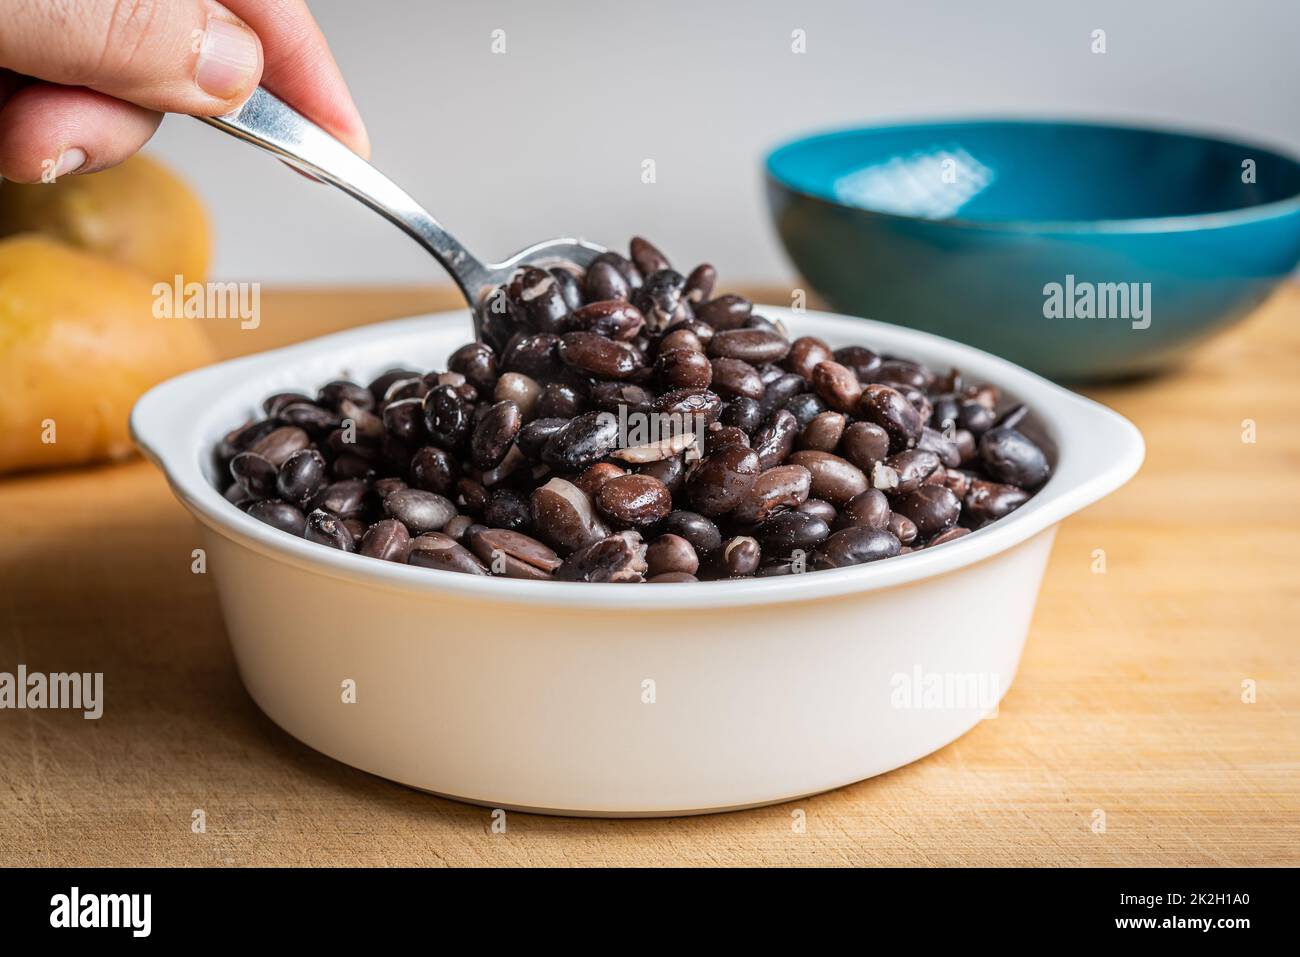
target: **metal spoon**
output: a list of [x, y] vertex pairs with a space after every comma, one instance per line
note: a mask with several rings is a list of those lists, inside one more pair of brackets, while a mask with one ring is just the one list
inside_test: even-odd
[[406, 192], [328, 133], [260, 86], [237, 112], [217, 117], [199, 117], [202, 121], [266, 151], [315, 178], [334, 185], [393, 222], [430, 252], [454, 279], [471, 307], [477, 339], [484, 338], [478, 306], [487, 292], [506, 281], [522, 266], [566, 261], [585, 269], [605, 248], [580, 239], [558, 238], [534, 244], [499, 263], [482, 263]]

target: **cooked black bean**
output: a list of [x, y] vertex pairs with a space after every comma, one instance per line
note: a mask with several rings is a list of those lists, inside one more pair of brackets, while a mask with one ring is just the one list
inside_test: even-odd
[[303, 449], [290, 456], [281, 467], [276, 478], [276, 487], [280, 497], [296, 504], [302, 504], [315, 495], [325, 485], [327, 473], [327, 464], [320, 452], [315, 449]]
[[542, 393], [542, 387], [530, 377], [520, 373], [508, 372], [499, 377], [492, 394], [496, 401], [512, 401], [518, 408], [522, 422], [531, 421], [536, 416]]
[[313, 437], [320, 438], [339, 426], [342, 422], [337, 414], [310, 401], [297, 401], [279, 407], [274, 414], [279, 422], [301, 428]]
[[567, 581], [693, 581], [781, 575], [871, 561], [945, 543], [1007, 516], [1026, 502], [1052, 471], [1047, 453], [1021, 430], [1030, 410], [1003, 398], [998, 387], [862, 345], [832, 345], [815, 336], [795, 336], [740, 295], [715, 295], [716, 270], [705, 262], [683, 277], [655, 245], [638, 236], [627, 255], [607, 251], [584, 268], [559, 263], [526, 266], [477, 298], [482, 340], [455, 349], [441, 370], [392, 367], [363, 386], [342, 374], [315, 392], [279, 391], [261, 403], [266, 417], [235, 428], [216, 443], [213, 459], [222, 496], [266, 524], [330, 546], [416, 566], [471, 574]]
[[684, 348], [679, 348], [660, 353], [654, 365], [656, 379], [662, 388], [667, 391], [681, 388], [698, 389], [709, 389], [714, 375], [714, 366], [702, 352]]
[[971, 533], [971, 529], [960, 527], [954, 527], [936, 535], [927, 543], [925, 547], [929, 548], [944, 544], [965, 536]]
[[888, 528], [891, 513], [888, 500], [883, 492], [873, 488], [860, 493], [849, 500], [840, 512], [837, 522], [838, 527], [865, 526], [876, 528]]
[[914, 523], [921, 538], [928, 538], [955, 525], [960, 514], [961, 502], [951, 490], [944, 486], [923, 485], [915, 491], [892, 500], [892, 509]]
[[792, 373], [786, 374], [774, 366], [774, 373], [765, 383], [765, 389], [760, 404], [761, 415], [766, 420], [778, 410], [786, 406], [794, 396], [808, 392], [809, 382], [798, 375]]
[[678, 495], [684, 486], [687, 467], [683, 455], [679, 454], [658, 461], [637, 465], [638, 474], [647, 475], [663, 483], [673, 497]]
[[810, 470], [796, 463], [772, 467], [760, 473], [732, 513], [736, 521], [747, 523], [761, 523], [781, 511], [796, 507], [809, 497], [812, 478]]
[[970, 400], [962, 402], [959, 406], [956, 421], [956, 425], [971, 432], [976, 438], [980, 436], [994, 425], [997, 417], [994, 411], [987, 406]]
[[902, 543], [888, 531], [868, 526], [853, 526], [833, 533], [818, 548], [814, 554], [813, 565], [817, 568], [840, 568], [894, 557], [900, 553]]
[[678, 509], [669, 514], [659, 526], [659, 531], [678, 535], [690, 542], [699, 554], [705, 554], [714, 551], [721, 545], [722, 537], [718, 526], [709, 518], [693, 511]]
[[334, 482], [323, 487], [310, 502], [311, 507], [316, 510], [324, 510], [341, 518], [353, 517], [359, 514], [368, 505], [370, 487], [368, 481], [361, 479], [348, 479]]
[[266, 498], [275, 492], [277, 480], [277, 468], [268, 458], [254, 451], [240, 452], [231, 459], [229, 469], [232, 476], [250, 499], [259, 499]]
[[785, 461], [791, 452], [799, 432], [799, 423], [795, 416], [789, 411], [782, 409], [776, 412], [770, 423], [759, 430], [753, 436], [752, 446], [758, 454], [761, 467], [765, 470]]
[[723, 573], [730, 577], [745, 577], [753, 575], [759, 567], [762, 556], [761, 546], [757, 540], [750, 536], [737, 536], [723, 543], [719, 556], [719, 560]]
[[409, 466], [410, 483], [417, 488], [447, 496], [451, 495], [460, 474], [460, 467], [456, 458], [444, 449], [434, 446], [423, 446], [414, 453]]
[[818, 416], [827, 411], [826, 405], [815, 393], [807, 392], [792, 396], [786, 401], [782, 408], [794, 415], [801, 429], [805, 428]]
[[730, 446], [704, 459], [687, 481], [687, 493], [692, 506], [704, 515], [712, 517], [723, 515], [736, 507], [750, 491], [760, 471], [760, 457], [755, 451], [741, 446]]
[[[713, 391], [727, 398], [741, 397], [756, 400], [763, 398], [765, 388], [758, 372], [751, 364], [740, 359], [718, 357], [711, 360]], [[708, 386], [710, 382], [704, 382], [703, 386]]]
[[254, 502], [247, 508], [247, 514], [280, 530], [296, 536], [302, 536], [305, 529], [305, 516], [299, 508], [288, 502], [276, 499], [268, 499]]
[[703, 263], [698, 266], [687, 276], [684, 293], [687, 300], [694, 304], [698, 304], [708, 300], [712, 293], [716, 280], [716, 270], [711, 264]]
[[505, 400], [489, 406], [474, 431], [470, 445], [471, 460], [475, 468], [482, 470], [492, 469], [500, 463], [522, 428], [522, 418], [519, 408], [513, 401]]
[[632, 293], [632, 301], [644, 315], [649, 331], [660, 332], [674, 322], [693, 317], [693, 308], [684, 295], [686, 278], [668, 267], [646, 276], [643, 286]]
[[923, 429], [917, 444], [917, 448], [935, 453], [939, 458], [942, 465], [947, 468], [955, 468], [961, 465], [962, 459], [962, 454], [956, 440], [926, 425]]
[[801, 448], [833, 453], [839, 445], [845, 431], [847, 420], [845, 415], [830, 411], [823, 411], [815, 416], [805, 425], [798, 438], [798, 444]]
[[[969, 483], [969, 487], [962, 496], [963, 502], [963, 515], [967, 517], [975, 527], [980, 527], [1003, 517], [1022, 505], [1030, 497], [1030, 493], [1017, 486], [975, 479]], [[955, 488], [953, 494], [958, 494]]]
[[709, 455], [729, 445], [740, 445], [748, 448], [751, 444], [748, 434], [738, 427], [732, 426], [725, 426], [720, 423], [714, 423], [707, 428], [705, 435], [705, 445], [704, 454]]
[[832, 358], [837, 362], [852, 370], [863, 385], [874, 382], [882, 363], [881, 357], [871, 350], [862, 346], [854, 345], [834, 350]]
[[796, 552], [811, 553], [830, 533], [830, 528], [824, 518], [810, 512], [791, 510], [774, 516], [758, 526], [755, 533], [761, 544], [766, 556], [791, 559]]
[[630, 300], [631, 287], [621, 271], [612, 263], [598, 259], [588, 268], [585, 279], [585, 293], [588, 301]]
[[458, 513], [455, 504], [446, 496], [418, 489], [407, 488], [389, 495], [383, 502], [384, 511], [401, 522], [414, 534], [440, 530]]
[[811, 495], [825, 500], [838, 507], [845, 503], [868, 488], [867, 478], [863, 472], [847, 460], [833, 454], [812, 450], [802, 450], [791, 454], [787, 459], [788, 463], [804, 466], [811, 474]]
[[423, 401], [419, 398], [409, 398], [387, 403], [384, 407], [382, 415], [383, 423], [389, 434], [403, 441], [414, 442], [423, 437]]
[[234, 482], [226, 488], [222, 494], [225, 499], [232, 504], [242, 509], [246, 509], [257, 500], [252, 497], [238, 482]]
[[491, 394], [498, 377], [497, 360], [494, 351], [486, 343], [469, 343], [457, 349], [449, 358], [447, 365], [449, 370], [460, 374], [483, 395]]
[[1046, 479], [1050, 470], [1045, 454], [1030, 438], [1012, 428], [998, 427], [989, 430], [980, 437], [978, 447], [980, 459], [988, 473], [997, 481], [1033, 489]]
[[606, 412], [590, 412], [574, 418], [548, 438], [542, 450], [542, 460], [553, 467], [571, 472], [576, 472], [602, 459], [618, 446], [619, 438], [618, 418]]
[[911, 361], [894, 358], [890, 358], [883, 361], [873, 374], [876, 381], [888, 381], [902, 383], [922, 390], [927, 389], [933, 384], [935, 377], [931, 371], [922, 365]]
[[646, 554], [647, 548], [637, 531], [627, 531], [600, 540], [576, 552], [567, 558], [556, 573], [556, 578], [566, 581], [577, 581], [603, 583], [632, 582], [642, 582], [647, 569]]
[[329, 512], [318, 509], [311, 512], [306, 518], [303, 537], [312, 542], [351, 552], [356, 550], [356, 544], [353, 535], [344, 524], [344, 520]]
[[652, 578], [662, 575], [678, 573], [694, 576], [700, 565], [699, 558], [695, 548], [687, 539], [673, 533], [664, 533], [649, 544], [646, 551], [647, 575]]
[[615, 477], [601, 485], [595, 495], [595, 503], [603, 514], [624, 525], [644, 526], [652, 524], [666, 517], [672, 509], [672, 495], [663, 483], [652, 477], [642, 474], [630, 474]]
[[644, 387], [626, 382], [600, 382], [591, 388], [591, 405], [597, 410], [617, 415], [622, 407], [629, 413], [645, 412], [649, 411], [654, 400], [654, 394]]
[[493, 490], [484, 509], [483, 520], [489, 526], [532, 534], [533, 523], [529, 498], [525, 493], [513, 488], [499, 488]]
[[760, 402], [742, 397], [734, 398], [725, 404], [718, 419], [722, 424], [737, 427], [751, 435], [761, 426], [763, 417]]
[[796, 508], [800, 511], [817, 516], [829, 524], [835, 521], [838, 513], [836, 508], [830, 503], [820, 498], [810, 498]]
[[406, 526], [401, 522], [394, 519], [383, 519], [370, 526], [363, 535], [358, 552], [365, 556], [398, 563], [406, 563], [411, 537]]
[[504, 529], [496, 529], [474, 526], [465, 533], [465, 541], [472, 552], [486, 565], [492, 574], [513, 578], [536, 579], [549, 579], [561, 563], [559, 556], [544, 544], [526, 535]]
[[630, 240], [630, 258], [640, 272], [647, 276], [662, 270], [670, 269], [671, 265], [668, 260], [658, 248], [642, 237], [636, 236]]
[[558, 351], [562, 361], [586, 374], [603, 379], [626, 379], [642, 367], [643, 363], [639, 353], [633, 347], [593, 332], [578, 331], [566, 334], [561, 340]]
[[741, 328], [751, 315], [753, 305], [743, 297], [735, 295], [723, 295], [707, 301], [695, 307], [695, 314], [698, 319], [719, 331]]
[[422, 401], [425, 426], [428, 433], [435, 444], [447, 450], [454, 450], [460, 447], [469, 435], [473, 422], [473, 407], [452, 386], [442, 385], [431, 390]]
[[853, 412], [863, 391], [855, 373], [845, 366], [835, 361], [825, 361], [816, 365], [812, 370], [811, 380], [814, 390], [830, 409], [845, 414]]
[[574, 484], [587, 494], [594, 497], [596, 493], [605, 483], [613, 478], [628, 474], [628, 470], [615, 463], [604, 461], [593, 464], [584, 470], [574, 479]]
[[528, 265], [521, 270], [507, 287], [507, 292], [523, 311], [524, 320], [530, 327], [542, 332], [562, 332], [571, 327], [569, 323], [569, 307], [555, 278], [549, 271]]
[[250, 446], [249, 451], [262, 456], [277, 468], [294, 453], [310, 445], [310, 438], [304, 429], [294, 426], [284, 426], [275, 429], [256, 441]]
[[635, 339], [645, 325], [645, 318], [638, 308], [627, 301], [615, 299], [595, 302], [575, 310], [572, 314], [572, 324], [576, 329], [593, 333], [613, 339], [626, 341]]
[[549, 382], [543, 388], [538, 403], [536, 413], [537, 417], [545, 419], [555, 418], [568, 419], [587, 411], [587, 405], [585, 395], [569, 383], [557, 382]]
[[429, 532], [417, 537], [410, 542], [407, 562], [414, 566], [478, 575], [486, 575], [490, 574], [487, 568], [476, 556], [450, 536], [437, 532]]
[[590, 495], [573, 483], [559, 478], [553, 478], [531, 493], [531, 510], [536, 534], [562, 554], [570, 553], [608, 536], [611, 531], [597, 513]]
[[779, 333], [763, 329], [739, 328], [719, 331], [711, 338], [708, 348], [709, 357], [739, 359], [752, 364], [778, 361], [786, 356], [790, 347], [789, 342]]
[[689, 388], [671, 390], [654, 400], [652, 407], [654, 412], [669, 416], [680, 416], [692, 420], [697, 416], [702, 416], [707, 424], [716, 421], [720, 414], [723, 403], [721, 397], [707, 389]]
[[341, 405], [345, 400], [367, 411], [373, 410], [377, 403], [375, 395], [367, 388], [348, 380], [335, 380], [321, 387], [317, 395], [317, 403], [335, 411], [341, 411]]
[[642, 286], [644, 279], [643, 275], [633, 262], [614, 251], [609, 251], [596, 257], [592, 264], [605, 262], [614, 266], [623, 277], [631, 289], [638, 289]]
[[369, 478], [374, 472], [368, 460], [353, 454], [345, 453], [338, 455], [330, 464], [330, 476], [336, 480], [359, 479]]
[[804, 336], [792, 341], [790, 350], [783, 362], [784, 367], [790, 372], [798, 375], [811, 382], [814, 368], [820, 363], [834, 360], [833, 352], [828, 344], [816, 337]]
[[887, 528], [904, 545], [909, 545], [917, 539], [918, 529], [914, 522], [899, 513], [892, 513], [889, 517]]
[[570, 312], [580, 308], [584, 302], [582, 287], [574, 273], [563, 266], [554, 266], [549, 271], [555, 279], [565, 303]]
[[559, 375], [563, 367], [559, 354], [560, 336], [548, 333], [540, 333], [520, 337], [506, 350], [501, 363], [501, 370], [519, 372], [540, 381], [551, 379]]
[[914, 447], [920, 437], [924, 419], [917, 410], [900, 391], [888, 386], [873, 383], [864, 388], [856, 410], [858, 415], [884, 429], [890, 440], [890, 451], [895, 452]]
[[268, 417], [276, 417], [281, 410], [292, 404], [313, 404], [313, 400], [307, 394], [292, 391], [278, 393], [268, 396], [262, 403], [263, 410]]
[[877, 472], [873, 471], [873, 486], [891, 494], [905, 494], [914, 491], [922, 485], [929, 476], [941, 467], [939, 458], [935, 453], [919, 449], [910, 449], [889, 457], [881, 465], [892, 473], [893, 481], [886, 486], [875, 482]]

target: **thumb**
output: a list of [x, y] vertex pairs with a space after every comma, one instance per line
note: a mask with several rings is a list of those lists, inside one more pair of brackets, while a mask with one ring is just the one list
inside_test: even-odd
[[208, 115], [227, 113], [244, 101], [261, 79], [264, 55], [259, 37], [228, 9], [212, 0], [80, 0], [73, 4], [30, 4], [38, 12], [27, 15], [9, 14], [0, 37], [0, 67], [61, 84], [81, 86], [158, 111]]

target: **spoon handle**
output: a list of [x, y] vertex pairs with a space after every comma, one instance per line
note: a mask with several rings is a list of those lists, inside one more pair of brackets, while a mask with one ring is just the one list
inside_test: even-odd
[[238, 111], [219, 117], [197, 117], [204, 122], [264, 150], [313, 177], [341, 189], [400, 227], [432, 254], [457, 283], [471, 307], [476, 306], [489, 270], [407, 193], [345, 145], [265, 89], [258, 87]]

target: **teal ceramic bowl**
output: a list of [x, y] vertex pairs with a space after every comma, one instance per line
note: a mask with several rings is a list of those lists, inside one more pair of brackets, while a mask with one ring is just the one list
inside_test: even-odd
[[1148, 373], [1170, 365], [1216, 331], [1242, 318], [1294, 269], [1300, 257], [1300, 162], [1270, 149], [1200, 135], [1107, 125], [1038, 121], [962, 121], [854, 129], [799, 139], [775, 149], [766, 160], [769, 203], [781, 240], [798, 270], [834, 310], [914, 327], [974, 345], [1062, 381], [1101, 380]]

